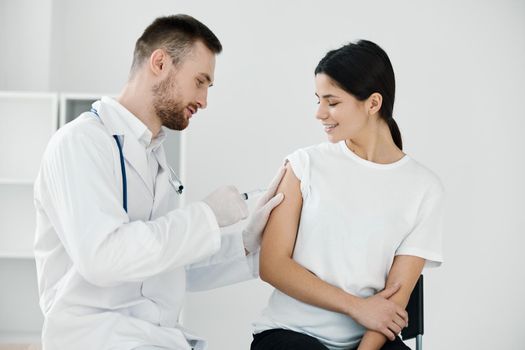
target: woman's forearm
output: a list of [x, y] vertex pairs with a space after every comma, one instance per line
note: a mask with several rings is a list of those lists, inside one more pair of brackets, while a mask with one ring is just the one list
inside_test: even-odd
[[383, 334], [374, 331], [368, 330], [367, 330], [360, 343], [358, 350], [379, 350], [385, 343], [387, 339], [386, 338]]
[[260, 277], [284, 293], [305, 303], [329, 310], [347, 315], [352, 316], [352, 311], [359, 300], [359, 298], [340, 289], [324, 281], [289, 257], [262, 257], [260, 268]]
[[[386, 284], [388, 286], [398, 282], [401, 286], [398, 292], [388, 299], [401, 307], [406, 308], [412, 291], [423, 268], [425, 260], [421, 258], [413, 256], [396, 256], [388, 276]], [[388, 339], [382, 334], [369, 329], [367, 330], [360, 343], [358, 350], [377, 350], [381, 348]]]
[[[387, 340], [386, 336], [381, 333], [368, 329], [365, 333], [357, 350], [379, 350], [384, 345]], [[394, 302], [405, 309], [409, 299], [410, 293], [413, 287], [409, 286], [407, 287], [405, 283], [396, 294], [389, 298], [389, 300]]]

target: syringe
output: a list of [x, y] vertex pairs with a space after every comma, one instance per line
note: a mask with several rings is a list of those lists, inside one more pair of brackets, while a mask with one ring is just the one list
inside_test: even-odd
[[266, 189], [257, 189], [244, 193], [241, 194], [241, 197], [245, 200], [251, 199], [253, 197], [258, 195], [259, 194], [265, 193], [268, 190]]

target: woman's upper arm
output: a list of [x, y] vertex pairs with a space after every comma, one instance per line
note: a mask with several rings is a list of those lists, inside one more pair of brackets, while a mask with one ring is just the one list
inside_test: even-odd
[[275, 271], [271, 266], [282, 258], [289, 258], [292, 256], [299, 223], [302, 205], [302, 197], [300, 187], [300, 181], [295, 175], [289, 162], [286, 167], [286, 172], [277, 190], [278, 194], [281, 191], [284, 195], [284, 201], [272, 211], [263, 234], [260, 256], [260, 274], [264, 280], [264, 275], [271, 271]]

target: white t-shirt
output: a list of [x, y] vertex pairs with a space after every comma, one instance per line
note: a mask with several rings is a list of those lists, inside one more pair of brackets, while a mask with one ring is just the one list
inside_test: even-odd
[[[337, 143], [324, 143], [298, 150], [287, 157], [295, 174], [300, 181], [303, 203], [293, 259], [323, 280], [359, 297], [368, 297], [383, 289], [395, 255], [410, 255], [426, 258], [426, 266], [439, 266], [442, 261], [442, 216], [444, 188], [438, 177], [431, 171], [407, 155], [394, 163], [378, 164], [364, 159], [353, 153], [343, 141]], [[261, 316], [254, 323], [254, 333], [276, 328], [288, 329], [304, 333], [317, 338], [330, 349], [347, 349], [357, 346], [366, 329], [347, 316], [310, 305], [297, 300], [275, 289]]]

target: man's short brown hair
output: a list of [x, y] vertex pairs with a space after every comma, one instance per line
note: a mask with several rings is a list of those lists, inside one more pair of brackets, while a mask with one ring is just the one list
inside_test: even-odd
[[131, 69], [132, 73], [146, 60], [150, 57], [151, 53], [157, 49], [162, 48], [170, 55], [175, 65], [181, 62], [186, 55], [190, 52], [195, 42], [199, 40], [213, 53], [218, 54], [222, 51], [222, 46], [219, 40], [209, 28], [199, 21], [189, 15], [181, 14], [157, 18], [147, 27], [141, 36], [137, 41], [135, 47], [133, 60]]

